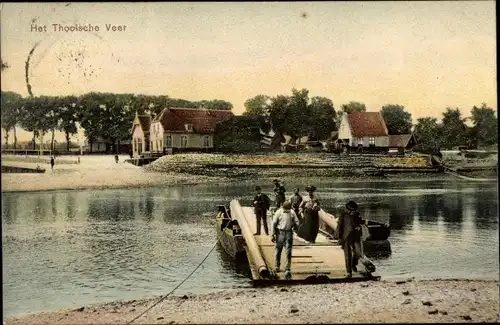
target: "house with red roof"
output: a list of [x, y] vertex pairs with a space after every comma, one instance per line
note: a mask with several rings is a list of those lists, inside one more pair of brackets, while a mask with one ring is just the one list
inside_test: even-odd
[[405, 150], [410, 149], [416, 145], [414, 134], [389, 135], [384, 119], [381, 112], [352, 112], [354, 113], [343, 113], [338, 133], [336, 136], [335, 144], [347, 147], [361, 149], [372, 149], [375, 151], [395, 149], [401, 154], [404, 154]]
[[353, 148], [389, 148], [389, 134], [381, 112], [354, 112], [352, 113], [342, 114], [342, 119], [339, 127], [338, 138], [344, 145]]
[[214, 137], [215, 127], [217, 123], [225, 121], [235, 115], [229, 110], [222, 110], [199, 108], [165, 108], [152, 120], [150, 128], [150, 144], [151, 152], [156, 153], [163, 153], [167, 151], [210, 151], [214, 149]]

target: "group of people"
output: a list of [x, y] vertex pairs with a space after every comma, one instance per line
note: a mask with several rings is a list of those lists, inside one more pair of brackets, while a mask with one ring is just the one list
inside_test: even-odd
[[[309, 186], [305, 188], [307, 195], [303, 197], [300, 193], [299, 187], [294, 189], [294, 193], [287, 201], [285, 187], [276, 179], [274, 183], [274, 188], [276, 207], [272, 222], [272, 240], [276, 245], [275, 258], [276, 272], [280, 272], [282, 249], [286, 248], [287, 263], [285, 270], [285, 278], [290, 278], [291, 261], [293, 240], [293, 233], [296, 232], [298, 236], [311, 243], [315, 243], [319, 230], [319, 213], [321, 209], [319, 197], [315, 194], [316, 186]], [[350, 200], [346, 205], [346, 211], [339, 218], [337, 231], [339, 235], [339, 244], [343, 247], [348, 277], [352, 277], [352, 272], [357, 270], [358, 259], [361, 254], [361, 226], [364, 222], [357, 210], [357, 204]], [[267, 212], [271, 206], [271, 200], [262, 190], [260, 186], [255, 186], [256, 194], [253, 202], [257, 225], [257, 232], [253, 235], [260, 235], [262, 225], [266, 235], [269, 235], [267, 220]]]

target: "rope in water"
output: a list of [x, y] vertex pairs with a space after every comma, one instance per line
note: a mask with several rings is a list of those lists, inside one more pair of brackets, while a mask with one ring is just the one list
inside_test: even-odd
[[139, 318], [145, 314], [164, 300], [184, 283], [188, 280], [205, 261], [215, 248], [218, 243], [224, 234], [225, 229], [226, 229], [231, 222], [227, 222], [225, 227], [223, 228], [221, 233], [212, 247], [208, 252], [207, 254], [191, 273], [182, 281], [167, 294], [160, 299], [154, 304], [130, 321], [126, 324], [128, 325], [132, 323]]

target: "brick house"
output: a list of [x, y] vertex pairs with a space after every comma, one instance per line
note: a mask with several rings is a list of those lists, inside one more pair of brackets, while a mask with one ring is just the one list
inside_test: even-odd
[[235, 115], [229, 110], [221, 110], [198, 108], [164, 108], [161, 113], [152, 120], [150, 129], [151, 133], [150, 142], [151, 152], [156, 153], [161, 153], [172, 150], [177, 152], [181, 151], [212, 151], [214, 148], [214, 133], [216, 124], [225, 121]]

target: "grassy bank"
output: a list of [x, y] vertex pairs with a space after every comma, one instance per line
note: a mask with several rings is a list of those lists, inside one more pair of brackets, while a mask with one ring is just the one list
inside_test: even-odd
[[[234, 289], [212, 294], [169, 297], [134, 322], [134, 324], [212, 323], [226, 324], [233, 323], [392, 323], [448, 322], [452, 323], [475, 322], [498, 322], [500, 309], [499, 304], [499, 281], [440, 280], [418, 281], [410, 280], [395, 282], [382, 281], [374, 282], [326, 284], [261, 288], [257, 289]], [[157, 298], [86, 306], [75, 309], [8, 318], [5, 323], [9, 325], [26, 324], [123, 324], [129, 322], [160, 299]]]

